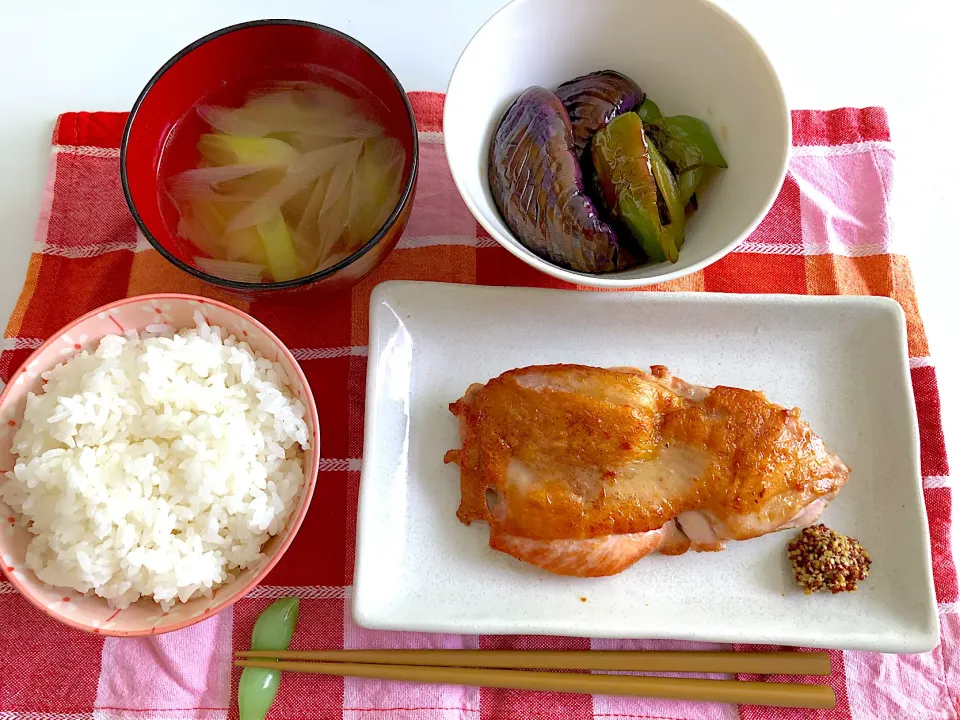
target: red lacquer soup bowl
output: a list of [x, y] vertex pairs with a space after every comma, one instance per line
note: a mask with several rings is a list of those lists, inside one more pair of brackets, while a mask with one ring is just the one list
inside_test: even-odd
[[[397, 243], [407, 223], [413, 203], [418, 169], [418, 134], [410, 101], [395, 75], [375, 53], [351, 37], [322, 25], [292, 20], [265, 20], [238, 24], [207, 35], [177, 53], [151, 79], [135, 103], [126, 124], [121, 147], [121, 179], [127, 203], [141, 231], [153, 247], [178, 268], [209, 283], [250, 299], [274, 293], [317, 288], [336, 290], [352, 285], [380, 263]], [[195, 111], [199, 104], [210, 103], [239, 108], [249, 92], [266, 82], [310, 81], [329, 86], [348, 94], [358, 87], [375, 100], [373, 119], [382, 125], [387, 135], [399, 140], [405, 152], [399, 199], [382, 226], [371, 238], [338, 263], [307, 275], [282, 282], [244, 282], [216, 277], [196, 267], [196, 248], [178, 233], [179, 212], [163, 189], [166, 177], [199, 166], [200, 156], [196, 144], [202, 134], [211, 131]]]

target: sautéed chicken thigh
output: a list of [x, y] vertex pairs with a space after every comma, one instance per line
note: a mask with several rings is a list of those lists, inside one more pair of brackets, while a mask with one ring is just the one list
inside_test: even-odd
[[768, 401], [762, 393], [729, 387], [704, 388], [676, 378], [663, 366], [654, 366], [650, 373], [630, 368], [604, 369], [574, 365], [551, 365], [511, 370], [483, 385], [473, 384], [450, 409], [459, 418], [462, 447], [447, 453], [446, 461], [458, 464], [461, 474], [460, 520], [467, 524], [479, 519], [490, 524], [490, 547], [555, 573], [582, 577], [616, 574], [650, 553], [679, 554], [689, 550], [721, 551], [728, 540], [743, 540], [813, 522], [846, 481], [849, 471], [800, 418], [799, 409], [789, 410]]

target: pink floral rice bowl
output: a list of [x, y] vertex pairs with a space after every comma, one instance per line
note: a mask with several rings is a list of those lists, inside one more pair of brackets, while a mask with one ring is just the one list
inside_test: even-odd
[[14, 436], [21, 423], [28, 393], [39, 394], [45, 380], [40, 376], [82, 349], [94, 352], [103, 336], [145, 330], [150, 326], [167, 325], [175, 331], [195, 327], [194, 312], [199, 312], [209, 325], [221, 327], [223, 336], [233, 335], [267, 359], [280, 364], [289, 379], [289, 390], [303, 403], [310, 446], [304, 453], [304, 486], [285, 527], [262, 546], [262, 561], [237, 573], [234, 579], [218, 587], [211, 597], [198, 597], [174, 604], [167, 613], [152, 598], [143, 598], [121, 610], [111, 607], [105, 598], [43, 584], [25, 564], [26, 551], [33, 535], [12, 509], [0, 501], [0, 567], [11, 584], [31, 603], [56, 620], [79, 629], [110, 636], [138, 636], [165, 633], [199, 622], [232, 605], [260, 583], [290, 545], [305, 516], [316, 484], [320, 454], [320, 429], [316, 405], [304, 373], [291, 353], [273, 333], [249, 315], [229, 305], [209, 299], [182, 294], [154, 294], [123, 299], [98, 308], [67, 325], [38, 348], [12, 376], [0, 395], [0, 487], [6, 480], [4, 472], [12, 470], [16, 457], [11, 451]]

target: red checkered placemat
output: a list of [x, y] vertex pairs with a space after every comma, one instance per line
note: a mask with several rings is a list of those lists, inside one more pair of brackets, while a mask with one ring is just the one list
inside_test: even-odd
[[[57, 122], [44, 202], [24, 289], [2, 340], [0, 379], [4, 381], [41, 341], [84, 312], [121, 297], [157, 291], [180, 291], [216, 297], [244, 308], [273, 329], [298, 357], [316, 395], [324, 430], [320, 479], [309, 515], [288, 553], [263, 584], [231, 609], [197, 626], [158, 637], [139, 639], [104, 638], [63, 627], [34, 609], [5, 582], [0, 585], [0, 720], [162, 719], [211, 720], [236, 717], [235, 691], [238, 674], [229, 667], [232, 649], [247, 647], [254, 618], [273, 599], [293, 593], [302, 599], [295, 648], [680, 648], [728, 646], [656, 641], [603, 641], [577, 638], [460, 636], [365, 631], [352, 624], [348, 602], [354, 562], [354, 532], [362, 441], [368, 300], [373, 285], [386, 279], [415, 279], [477, 284], [570, 287], [522, 264], [488, 238], [461, 202], [446, 166], [441, 134], [442, 94], [412, 93], [421, 140], [421, 172], [413, 215], [399, 246], [377, 270], [349, 292], [313, 300], [308, 296], [245, 303], [220, 293], [172, 267], [139, 236], [120, 192], [118, 151], [125, 114], [68, 112]], [[884, 111], [872, 108], [793, 112], [794, 150], [784, 187], [766, 220], [737, 250], [699, 273], [648, 290], [886, 295], [899, 300], [907, 316], [911, 368], [921, 435], [922, 469], [942, 630], [941, 645], [929, 654], [900, 656], [832, 651], [838, 707], [829, 712], [422, 685], [296, 675], [286, 676], [271, 718], [450, 720], [591, 720], [595, 719], [706, 720], [801, 718], [956, 720], [960, 715], [960, 602], [950, 543], [951, 500], [936, 381], [906, 259], [891, 246], [887, 208], [894, 158]]]

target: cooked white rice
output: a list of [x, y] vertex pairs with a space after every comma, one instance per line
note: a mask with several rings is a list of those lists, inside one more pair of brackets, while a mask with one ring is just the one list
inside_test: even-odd
[[167, 609], [176, 601], [207, 594], [262, 558], [261, 545], [281, 530], [296, 506], [303, 479], [303, 452], [309, 444], [304, 405], [292, 395], [283, 367], [254, 353], [248, 345], [206, 324], [197, 312], [197, 328], [157, 335], [104, 336], [94, 354], [84, 350], [45, 374], [45, 391], [28, 397], [23, 424], [14, 436], [15, 466], [0, 490], [0, 498], [20, 514], [34, 535], [25, 562], [43, 582], [105, 597], [120, 609], [146, 595]]

